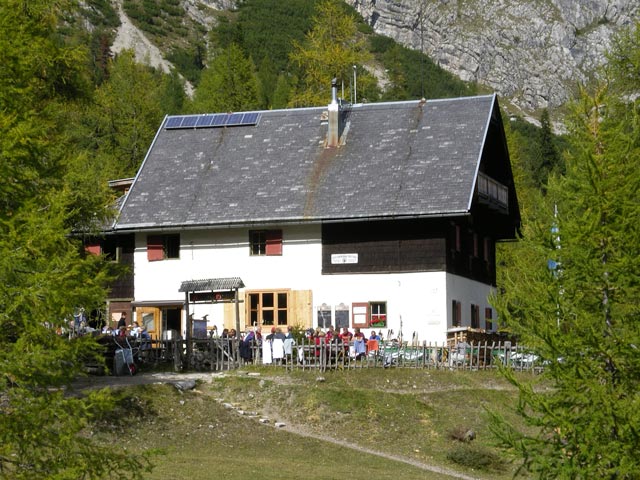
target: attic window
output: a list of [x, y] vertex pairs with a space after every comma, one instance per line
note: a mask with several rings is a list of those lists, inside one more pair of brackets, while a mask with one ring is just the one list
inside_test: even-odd
[[260, 113], [256, 112], [248, 112], [244, 113], [233, 113], [215, 114], [191, 115], [169, 116], [165, 123], [165, 129], [183, 129], [206, 128], [228, 127], [235, 126], [248, 126], [257, 125], [260, 118]]

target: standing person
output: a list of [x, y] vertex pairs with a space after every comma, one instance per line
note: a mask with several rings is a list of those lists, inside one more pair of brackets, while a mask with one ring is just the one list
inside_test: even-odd
[[292, 357], [293, 353], [293, 345], [295, 344], [295, 340], [293, 334], [293, 329], [292, 325], [287, 327], [287, 332], [284, 336], [284, 346], [285, 360], [290, 361]]
[[126, 312], [122, 312], [119, 320], [118, 321], [117, 328], [120, 329], [121, 327], [125, 327], [126, 329], [127, 323], [126, 316]]
[[273, 340], [275, 337], [276, 331], [276, 327], [272, 327], [270, 332], [267, 336], [266, 334], [265, 340]]
[[294, 337], [293, 332], [293, 328], [292, 326], [288, 326], [287, 328], [287, 332], [285, 335], [285, 339], [293, 339]]
[[249, 332], [240, 343], [240, 356], [247, 362], [252, 362], [254, 357], [254, 349], [261, 348], [262, 343], [261, 327], [255, 327], [255, 329]]

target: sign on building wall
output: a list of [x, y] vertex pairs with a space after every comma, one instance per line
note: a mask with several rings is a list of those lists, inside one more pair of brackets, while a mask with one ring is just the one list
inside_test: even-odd
[[350, 254], [331, 254], [331, 264], [358, 264], [358, 253], [352, 253]]

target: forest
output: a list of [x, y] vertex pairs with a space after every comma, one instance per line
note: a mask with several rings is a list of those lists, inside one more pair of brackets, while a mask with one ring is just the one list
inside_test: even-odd
[[[83, 254], [82, 237], [98, 233], [112, 218], [114, 197], [107, 180], [134, 176], [165, 114], [299, 107], [327, 103], [327, 86], [333, 76], [343, 80], [346, 98], [352, 98], [352, 66], [357, 65], [357, 102], [449, 97], [482, 93], [482, 86], [465, 84], [436, 67], [428, 58], [377, 35], [340, 1], [244, 0], [209, 33], [176, 21], [183, 11], [179, 1], [124, 1], [126, 12], [152, 34], [190, 40], [172, 44], [169, 55], [177, 69], [167, 74], [135, 62], [133, 52], [109, 53], [118, 18], [108, 0], [92, 0], [79, 5], [70, 0], [3, 0], [0, 4], [0, 227], [0, 410], [0, 476], [8, 478], [77, 478], [80, 471], [95, 479], [119, 472], [144, 472], [149, 460], [101, 450], [77, 434], [89, 419], [108, 414], [114, 400], [102, 390], [81, 398], [67, 398], [58, 391], [81, 371], [83, 359], [98, 352], [89, 338], [68, 343], [52, 333], [80, 304], [91, 309], [101, 308], [109, 282], [121, 272], [107, 259]], [[521, 456], [523, 467], [541, 478], [638, 478], [640, 437], [640, 306], [640, 203], [638, 195], [640, 184], [640, 30], [636, 24], [618, 36], [599, 80], [580, 86], [578, 95], [566, 108], [563, 136], [554, 135], [549, 111], [539, 113], [540, 128], [508, 115], [503, 116], [523, 221], [520, 241], [501, 247], [498, 290], [493, 301], [503, 328], [520, 337], [548, 363], [544, 371], [556, 388], [543, 394], [511, 377], [520, 390], [520, 413], [536, 433], [515, 431], [504, 419], [495, 417], [495, 432], [505, 448]], [[387, 73], [389, 82], [382, 88], [375, 75], [373, 65]], [[269, 21], [279, 15], [287, 29], [270, 30]], [[185, 93], [185, 80], [195, 85], [192, 98]]]

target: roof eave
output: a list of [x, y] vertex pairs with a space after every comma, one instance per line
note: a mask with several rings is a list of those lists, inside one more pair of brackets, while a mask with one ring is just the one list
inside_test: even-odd
[[445, 218], [467, 216], [471, 214], [467, 209], [462, 211], [456, 211], [422, 214], [380, 215], [375, 216], [347, 217], [298, 218], [289, 219], [285, 218], [275, 218], [255, 220], [246, 220], [231, 222], [221, 222], [197, 224], [166, 224], [162, 225], [152, 224], [120, 224], [116, 226], [115, 231], [119, 233], [124, 233], [150, 231], [174, 231], [178, 230], [182, 231], [239, 228], [254, 228], [269, 225], [308, 225], [330, 223], [346, 223], [380, 221], [416, 219], [441, 218]]

